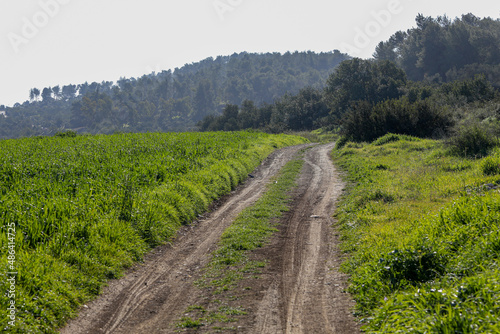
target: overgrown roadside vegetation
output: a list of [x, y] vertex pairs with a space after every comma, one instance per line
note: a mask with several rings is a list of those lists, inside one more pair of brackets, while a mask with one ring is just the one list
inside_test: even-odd
[[[231, 191], [266, 157], [277, 148], [306, 142], [303, 138], [284, 135], [275, 136], [254, 132], [227, 133], [135, 134], [104, 136], [66, 136], [0, 141], [0, 255], [4, 268], [1, 273], [0, 289], [5, 292], [11, 288], [5, 268], [9, 253], [8, 242], [15, 244], [15, 258], [11, 271], [19, 273], [15, 276], [15, 297], [11, 298], [5, 293], [0, 294], [0, 305], [9, 305], [14, 299], [17, 312], [14, 327], [8, 324], [7, 307], [0, 309], [0, 329], [10, 333], [55, 333], [69, 318], [74, 316], [78, 307], [98, 294], [108, 279], [120, 277], [124, 271], [151, 249], [174, 238], [178, 228], [190, 222], [207, 209], [213, 200]], [[8, 227], [15, 227], [15, 234], [9, 241]]]
[[[464, 131], [445, 144], [444, 142], [391, 134], [382, 137], [371, 143], [355, 143], [344, 140], [333, 153], [334, 161], [346, 171], [350, 185], [337, 210], [342, 236], [342, 247], [350, 256], [342, 268], [352, 276], [350, 290], [357, 302], [357, 313], [365, 324], [364, 330], [373, 333], [500, 333], [500, 271], [498, 267], [500, 252], [500, 151], [496, 142], [478, 130]], [[473, 149], [482, 139], [492, 143], [488, 150], [481, 152], [482, 144]]]
[[203, 290], [206, 297], [203, 305], [192, 305], [186, 310], [185, 315], [178, 321], [177, 326], [180, 330], [205, 326], [212, 326], [212, 329], [221, 331], [235, 329], [230, 323], [237, 321], [237, 316], [246, 315], [245, 310], [239, 306], [235, 306], [232, 295], [240, 280], [258, 278], [261, 268], [266, 266], [266, 261], [255, 261], [250, 259], [251, 251], [264, 246], [269, 240], [273, 233], [277, 231], [276, 225], [283, 212], [287, 211], [290, 200], [290, 192], [296, 185], [296, 180], [303, 166], [303, 151], [298, 157], [286, 164], [272, 180], [263, 196], [253, 205], [242, 211], [222, 235], [217, 249], [212, 254], [212, 259], [204, 270], [205, 274], [196, 284]]

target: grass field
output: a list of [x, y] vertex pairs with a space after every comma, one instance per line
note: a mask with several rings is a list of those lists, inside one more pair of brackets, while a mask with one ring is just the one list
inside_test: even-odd
[[[53, 333], [74, 315], [79, 306], [98, 294], [108, 279], [120, 277], [125, 269], [141, 259], [144, 254], [155, 246], [172, 240], [181, 224], [187, 224], [207, 209], [213, 200], [231, 191], [269, 154], [277, 148], [305, 142], [303, 138], [289, 136], [247, 132], [234, 133], [126, 134], [106, 136], [50, 137], [0, 141], [0, 256], [4, 265], [0, 274], [0, 305], [0, 328], [11, 333]], [[15, 301], [15, 321], [11, 323], [9, 306]]]
[[357, 313], [365, 324], [364, 329], [370, 333], [500, 333], [500, 272], [498, 265], [500, 250], [500, 195], [497, 187], [500, 182], [500, 150], [494, 149], [488, 157], [480, 159], [456, 157], [441, 142], [404, 136], [387, 135], [372, 143], [355, 144], [350, 142], [333, 153], [335, 162], [344, 169], [350, 185], [336, 212], [342, 233], [342, 247], [349, 255], [343, 269], [351, 275], [351, 291], [357, 303]]

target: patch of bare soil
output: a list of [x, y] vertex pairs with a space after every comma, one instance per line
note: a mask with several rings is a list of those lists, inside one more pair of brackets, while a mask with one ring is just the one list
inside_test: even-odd
[[291, 209], [282, 220], [279, 233], [275, 237], [270, 245], [260, 250], [257, 256], [269, 259], [270, 263], [262, 278], [261, 286], [266, 289], [260, 292], [258, 302], [246, 306], [254, 308], [255, 317], [242, 327], [246, 333], [284, 333], [288, 334], [303, 333], [360, 333], [359, 328], [352, 314], [354, 303], [345, 290], [347, 286], [347, 277], [338, 271], [343, 256], [338, 248], [338, 235], [332, 226], [334, 222], [332, 217], [338, 197], [341, 195], [344, 185], [332, 163], [329, 156], [333, 143], [312, 148], [306, 153], [304, 170], [301, 176]]

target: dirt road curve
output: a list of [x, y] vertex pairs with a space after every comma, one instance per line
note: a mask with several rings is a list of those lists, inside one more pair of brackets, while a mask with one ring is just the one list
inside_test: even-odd
[[[343, 186], [328, 156], [333, 145], [315, 146], [307, 151], [303, 170], [291, 209], [282, 220], [278, 232], [269, 245], [257, 251], [253, 256], [270, 262], [259, 280], [241, 282], [245, 286], [252, 286], [252, 292], [241, 293], [237, 302], [249, 312], [237, 325], [237, 333], [359, 333], [349, 310], [353, 306], [348, 294], [342, 292], [346, 285], [346, 278], [337, 271], [340, 260], [340, 254], [335, 246], [337, 242], [331, 219], [336, 199], [341, 192]], [[200, 270], [208, 263], [210, 252], [214, 250], [222, 233], [241, 210], [255, 202], [263, 193], [265, 184], [305, 145], [281, 149], [272, 154], [245, 184], [224, 200], [221, 205], [204, 219], [185, 229], [172, 245], [160, 247], [146, 259], [145, 264], [131, 271], [125, 278], [112, 282], [101, 297], [83, 309], [80, 316], [61, 331], [62, 334], [95, 333], [153, 334], [175, 332], [174, 324], [182, 315], [188, 306], [203, 303], [203, 293], [193, 284], [201, 275]]]

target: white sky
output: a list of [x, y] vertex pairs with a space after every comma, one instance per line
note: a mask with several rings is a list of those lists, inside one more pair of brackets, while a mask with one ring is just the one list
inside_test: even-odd
[[[386, 40], [396, 31], [411, 28], [418, 13], [434, 17], [445, 14], [452, 18], [470, 12], [480, 17], [500, 18], [500, 2], [496, 0], [360, 0], [356, 1], [298, 0], [34, 0], [0, 0], [0, 104], [10, 105], [27, 100], [30, 88], [82, 83], [86, 81], [115, 81], [122, 77], [137, 77], [150, 72], [171, 69], [212, 56], [227, 55], [237, 52], [331, 51], [335, 49], [363, 58], [370, 58], [378, 42]], [[381, 23], [377, 23], [373, 13], [390, 13], [379, 17]], [[361, 37], [358, 32], [367, 29], [371, 36]]]

